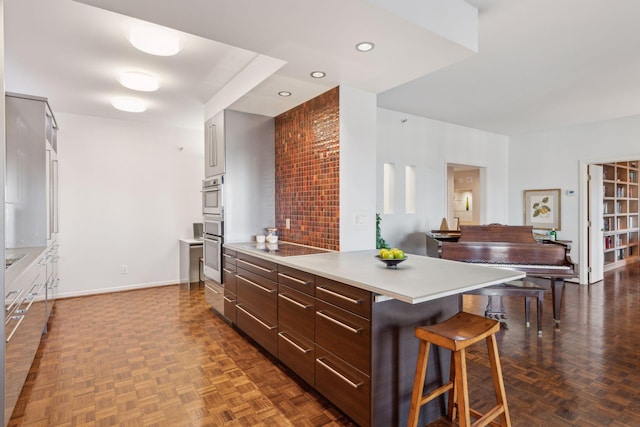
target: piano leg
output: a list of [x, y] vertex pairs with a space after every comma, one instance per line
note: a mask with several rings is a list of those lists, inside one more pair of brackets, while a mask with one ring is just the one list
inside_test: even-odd
[[496, 295], [489, 295], [487, 305], [485, 309], [485, 317], [489, 318], [505, 323], [507, 318], [505, 308], [502, 301], [502, 296]]
[[562, 299], [563, 292], [564, 286], [564, 280], [560, 278], [554, 278], [550, 278], [551, 284], [552, 297], [553, 307], [553, 318], [557, 328], [559, 328], [560, 320], [560, 315]]

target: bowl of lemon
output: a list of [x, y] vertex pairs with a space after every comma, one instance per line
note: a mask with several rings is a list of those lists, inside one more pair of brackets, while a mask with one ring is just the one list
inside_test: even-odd
[[398, 264], [404, 261], [408, 258], [405, 253], [401, 249], [395, 248], [390, 249], [382, 248], [379, 252], [375, 257], [385, 264], [389, 268], [397, 268]]

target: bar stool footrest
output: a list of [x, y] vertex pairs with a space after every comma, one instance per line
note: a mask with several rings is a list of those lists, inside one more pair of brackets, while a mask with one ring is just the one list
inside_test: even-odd
[[427, 394], [422, 397], [419, 404], [421, 406], [448, 391], [453, 389], [453, 384], [454, 383], [450, 382], [438, 388]]
[[503, 405], [497, 405], [491, 409], [491, 410], [484, 414], [470, 408], [469, 413], [477, 420], [472, 423], [471, 427], [482, 427], [488, 425], [495, 427], [501, 427], [501, 424], [493, 420], [505, 411]]

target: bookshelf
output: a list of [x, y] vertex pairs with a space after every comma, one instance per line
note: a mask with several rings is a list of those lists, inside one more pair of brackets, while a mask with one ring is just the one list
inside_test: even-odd
[[603, 207], [604, 253], [604, 267], [605, 271], [639, 260], [640, 249], [639, 195], [639, 161], [625, 161], [619, 162], [602, 164], [603, 170]]

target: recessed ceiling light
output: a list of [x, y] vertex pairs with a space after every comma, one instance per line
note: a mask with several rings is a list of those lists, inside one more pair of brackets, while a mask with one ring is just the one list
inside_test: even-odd
[[292, 93], [288, 91], [282, 91], [278, 92], [278, 95], [284, 97], [288, 97], [292, 95]]
[[112, 99], [111, 103], [113, 107], [119, 110], [129, 112], [143, 112], [147, 110], [147, 103], [137, 98], [121, 97], [116, 98]]
[[146, 73], [130, 71], [121, 73], [118, 77], [118, 81], [125, 87], [134, 90], [148, 92], [152, 92], [158, 90], [159, 86], [159, 80], [156, 78]]
[[171, 56], [177, 54], [181, 49], [181, 42], [179, 37], [173, 32], [166, 28], [149, 24], [133, 26], [130, 30], [128, 36], [130, 43], [138, 49], [147, 53], [160, 56]]
[[326, 73], [322, 71], [314, 71], [310, 73], [311, 77], [316, 78], [322, 78], [326, 76]]
[[370, 42], [361, 42], [356, 45], [356, 49], [361, 52], [367, 52], [371, 51], [375, 47], [374, 43]]

